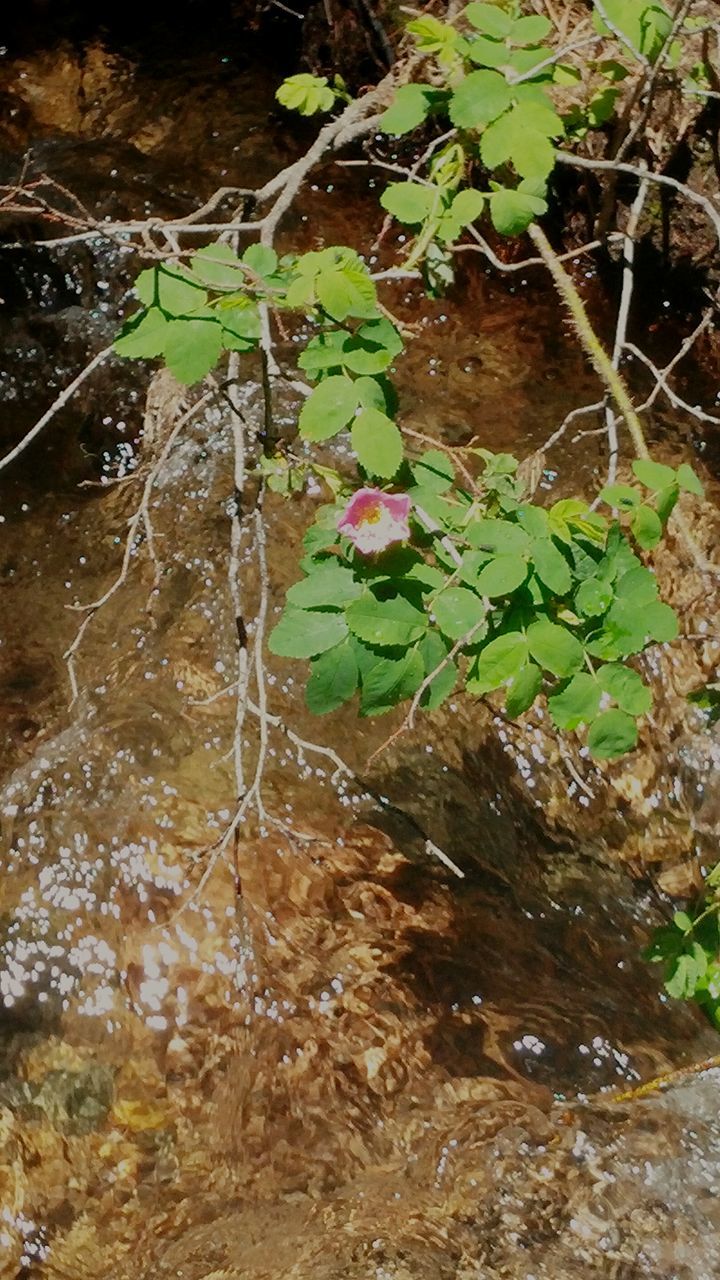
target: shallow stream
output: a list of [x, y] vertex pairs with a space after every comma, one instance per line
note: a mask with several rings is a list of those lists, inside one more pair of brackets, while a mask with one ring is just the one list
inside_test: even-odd
[[[680, 753], [705, 742], [682, 697], [717, 660], [712, 604], [670, 557], [666, 580], [703, 642], [653, 657], [667, 694], [637, 754], [600, 774], [581, 757], [563, 758], [540, 720], [513, 735], [485, 709], [456, 703], [366, 767], [393, 724], [358, 721], [351, 710], [312, 722], [291, 663], [273, 670], [271, 708], [302, 738], [334, 748], [394, 809], [338, 778], [330, 761], [280, 733], [272, 740], [263, 801], [278, 825], [243, 827], [238, 857], [246, 909], [239, 915], [232, 871], [222, 860], [205, 882], [209, 846], [232, 814], [232, 697], [217, 697], [233, 678], [234, 636], [227, 590], [231, 438], [222, 410], [209, 408], [179, 439], [151, 499], [162, 578], [138, 555], [122, 587], [92, 620], [77, 654], [78, 697], [72, 702], [64, 655], [84, 615], [72, 607], [97, 599], [116, 577], [139, 489], [132, 477], [177, 415], [184, 395], [166, 379], [141, 371], [115, 361], [90, 384], [6, 478], [2, 499], [0, 698], [6, 729], [0, 749], [0, 1274], [3, 1280], [280, 1280], [596, 1280], [714, 1280], [720, 1273], [720, 1132], [716, 1071], [688, 1077], [656, 1098], [611, 1102], [613, 1094], [718, 1052], [718, 1039], [695, 1010], [666, 1000], [639, 951], [668, 908], [657, 889], [691, 885], [697, 847], [717, 837], [712, 771], [680, 770]], [[96, 40], [6, 53], [0, 87], [8, 111], [0, 165], [10, 182], [29, 143], [33, 165], [74, 191], [98, 217], [189, 209], [221, 184], [261, 183], [301, 146], [271, 108], [277, 71], [206, 47], [161, 63]], [[397, 371], [403, 412], [427, 435], [526, 455], [545, 441], [571, 407], [595, 399], [596, 386], [570, 343], [554, 298], [532, 270], [507, 281], [470, 267], [451, 299], [435, 303], [398, 290], [391, 303], [418, 331]], [[1, 434], [4, 453], [117, 326], [137, 263], [124, 247], [35, 249], [2, 255], [4, 368]], [[368, 243], [379, 220], [372, 180], [336, 166], [320, 175], [285, 228], [286, 243]], [[316, 501], [308, 495], [270, 502], [272, 607], [295, 575], [291, 554]], [[601, 438], [591, 435], [577, 449], [546, 457], [541, 486], [559, 495], [589, 487], [601, 462]], [[424, 854], [418, 825], [465, 871], [462, 882]], [[658, 416], [657, 437], [673, 456], [691, 448]], [[255, 370], [242, 390], [250, 414], [260, 394]], [[291, 425], [296, 406], [290, 397], [278, 403], [278, 421]], [[33, 227], [10, 227], [29, 242]]]

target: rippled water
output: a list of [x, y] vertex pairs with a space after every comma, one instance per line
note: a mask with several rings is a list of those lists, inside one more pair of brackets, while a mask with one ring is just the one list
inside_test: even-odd
[[[628, 875], [654, 863], [669, 874], [692, 855], [699, 828], [667, 759], [681, 696], [711, 644], [657, 660], [675, 681], [638, 757], [601, 777], [578, 756], [570, 772], [540, 719], [515, 738], [485, 708], [457, 703], [367, 767], [389, 724], [358, 722], [349, 710], [313, 723], [304, 711], [292, 663], [275, 667], [271, 708], [301, 736], [335, 747], [393, 810], [333, 774], [333, 764], [274, 731], [262, 799], [272, 820], [243, 826], [234, 869], [206, 852], [233, 814], [232, 698], [213, 699], [232, 679], [235, 640], [226, 586], [231, 478], [229, 423], [211, 406], [183, 433], [152, 495], [151, 512], [163, 571], [157, 590], [146, 557], [134, 556], [127, 582], [92, 621], [76, 659], [80, 694], [72, 703], [63, 655], [84, 616], [71, 607], [97, 599], [117, 574], [138, 482], [77, 487], [141, 470], [156, 443], [138, 441], [147, 379], [117, 361], [7, 481], [2, 512], [0, 702], [5, 714], [0, 801], [0, 1276], [15, 1277], [219, 1280], [341, 1277], [710, 1280], [720, 1274], [717, 1201], [720, 1158], [716, 1071], [688, 1078], [657, 1099], [609, 1103], [612, 1093], [717, 1052], [717, 1040], [694, 1011], [667, 1003], [638, 953], [661, 914], [657, 896]], [[262, 176], [285, 160], [289, 144], [268, 116], [273, 80], [185, 62], [157, 76], [94, 44], [81, 54], [53, 49], [6, 68], [4, 86], [21, 105], [43, 162], [98, 210], [181, 207], [195, 184]], [[403, 407], [418, 431], [525, 453], [545, 440], [570, 407], [594, 395], [590, 377], [565, 342], [555, 302], [532, 277], [510, 287], [471, 270], [451, 305], [397, 294], [392, 304], [419, 329], [397, 371]], [[122, 250], [25, 258], [1, 323], [8, 347], [2, 432], [9, 441], [114, 327], [133, 268]], [[374, 197], [353, 173], [333, 171], [308, 192], [287, 235], [307, 244], [361, 238], [371, 224]], [[268, 502], [274, 608], [294, 573], [289, 553], [314, 506], [308, 496]], [[548, 457], [542, 485], [558, 494], [584, 482], [598, 462], [592, 437], [573, 464]], [[162, 377], [151, 386], [159, 439], [178, 410], [179, 394]], [[426, 857], [417, 824], [466, 872], [462, 881]], [[77, 109], [79, 71], [105, 112]], [[8, 139], [3, 163], [11, 170], [24, 139]], [[251, 369], [244, 393], [251, 414], [259, 392]], [[255, 570], [247, 554], [242, 585], [252, 594]], [[277, 416], [290, 424], [294, 405], [280, 399]], [[218, 142], [202, 150], [211, 123]]]

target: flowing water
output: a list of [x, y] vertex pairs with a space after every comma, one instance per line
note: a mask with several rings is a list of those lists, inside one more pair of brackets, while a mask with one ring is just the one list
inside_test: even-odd
[[[141, 474], [184, 401], [166, 377], [154, 379], [144, 438], [140, 438], [149, 373], [115, 362], [94, 378], [6, 479], [2, 507], [0, 698], [7, 730], [0, 748], [0, 1277], [29, 1280], [257, 1280], [261, 1277], [522, 1280], [709, 1280], [720, 1275], [720, 1144], [716, 1072], [689, 1076], [655, 1099], [609, 1102], [614, 1093], [717, 1052], [718, 1040], [694, 1010], [667, 1002], [638, 953], [666, 908], [649, 882], [691, 884], [697, 848], [713, 842], [712, 746], [682, 710], [682, 697], [718, 657], [714, 639], [653, 658], [667, 694], [634, 758], [599, 775], [581, 755], [563, 758], [540, 717], [515, 734], [484, 709], [458, 702], [366, 766], [394, 724], [359, 722], [349, 710], [312, 723], [289, 663], [271, 673], [270, 706], [297, 735], [272, 735], [263, 795], [269, 821], [243, 826], [237, 856], [245, 906], [239, 911], [232, 869], [206, 852], [233, 814], [233, 698], [219, 696], [234, 672], [234, 634], [227, 588], [232, 441], [222, 408], [207, 407], [179, 438], [150, 498], [161, 577], [138, 552], [124, 583], [91, 621], [77, 654], [78, 697], [72, 702], [64, 655], [84, 615], [72, 607], [97, 599], [117, 577]], [[10, 181], [30, 140], [33, 165], [74, 191], [98, 217], [186, 210], [222, 182], [255, 185], [288, 160], [294, 146], [271, 111], [275, 73], [202, 48], [161, 65], [96, 41], [78, 46], [53, 44], [6, 60], [1, 90], [9, 105], [2, 166]], [[397, 369], [402, 405], [415, 429], [457, 444], [471, 439], [523, 456], [544, 442], [570, 407], [596, 398], [596, 387], [566, 337], [555, 302], [536, 276], [519, 273], [511, 285], [470, 269], [452, 300], [430, 303], [398, 290], [391, 303], [418, 332]], [[4, 444], [14, 443], [84, 359], [112, 336], [137, 264], [126, 247], [81, 247], [3, 255]], [[303, 196], [285, 231], [287, 243], [367, 243], [378, 218], [371, 181], [334, 165]], [[274, 608], [294, 575], [292, 554], [315, 499], [269, 500], [269, 551]], [[590, 482], [601, 460], [597, 435], [573, 453], [547, 456], [541, 486], [559, 495]], [[701, 636], [713, 604], [668, 560], [668, 590]], [[351, 785], [296, 736], [337, 749], [372, 789]], [[420, 827], [465, 871], [462, 882], [424, 853]], [[250, 415], [260, 399], [253, 368], [242, 391]], [[296, 405], [283, 394], [275, 404], [278, 422], [291, 424]], [[670, 451], [683, 447], [659, 417], [656, 433]], [[31, 238], [34, 227], [14, 221], [5, 236]], [[243, 567], [243, 587], [254, 589], [251, 547]]]

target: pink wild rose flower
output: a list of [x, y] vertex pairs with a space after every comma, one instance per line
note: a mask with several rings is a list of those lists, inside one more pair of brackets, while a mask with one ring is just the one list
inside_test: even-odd
[[338, 522], [338, 531], [348, 537], [359, 552], [366, 555], [381, 552], [394, 543], [407, 540], [410, 536], [409, 517], [411, 503], [408, 494], [389, 494], [377, 489], [362, 488], [354, 494]]

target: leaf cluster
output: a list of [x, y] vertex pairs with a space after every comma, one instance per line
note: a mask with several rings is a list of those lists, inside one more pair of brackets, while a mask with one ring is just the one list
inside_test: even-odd
[[706, 891], [701, 899], [684, 910], [675, 912], [671, 923], [656, 929], [644, 954], [645, 960], [662, 965], [664, 989], [675, 999], [693, 1000], [698, 1003], [716, 1027], [720, 1030], [720, 864], [706, 879]]

